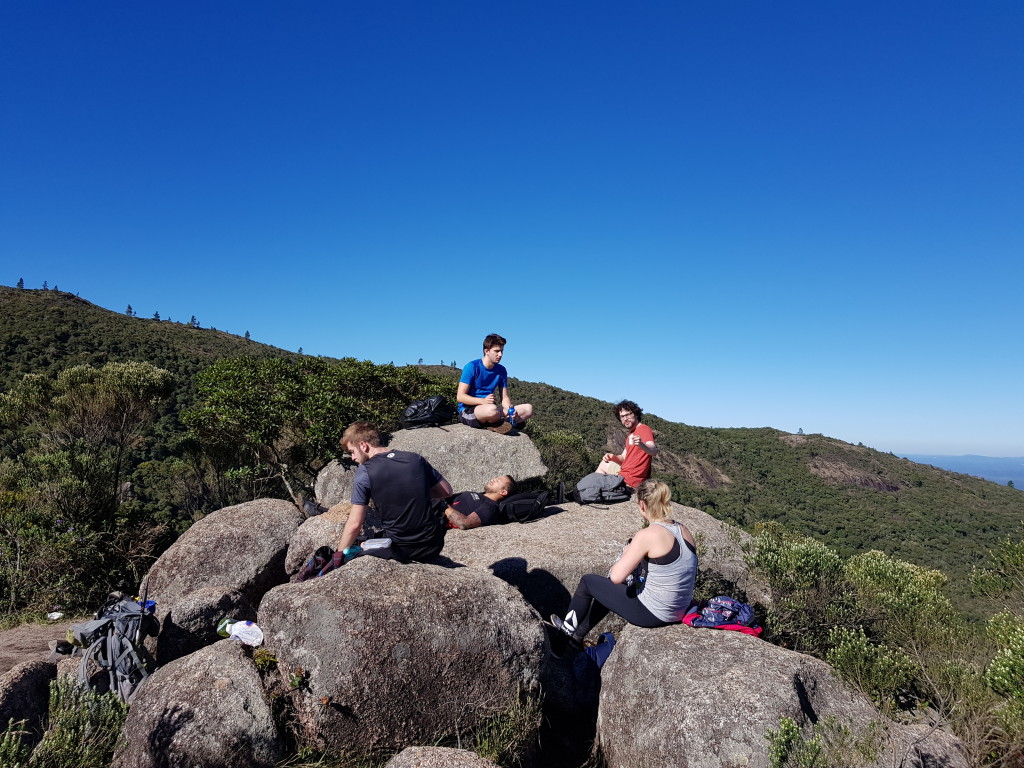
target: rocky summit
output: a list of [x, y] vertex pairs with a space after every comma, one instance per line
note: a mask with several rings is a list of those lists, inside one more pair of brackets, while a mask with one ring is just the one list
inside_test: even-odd
[[[296, 584], [288, 581], [319, 545], [335, 546], [347, 516], [352, 470], [334, 462], [320, 474], [316, 502], [330, 512], [307, 519], [290, 501], [260, 500], [217, 511], [195, 525], [152, 566], [143, 586], [158, 606], [161, 629], [153, 647], [160, 669], [144, 682], [133, 700], [114, 763], [117, 768], [219, 768], [244, 762], [270, 768], [301, 749], [396, 766], [581, 765], [594, 747], [610, 767], [763, 766], [769, 761], [767, 732], [786, 716], [803, 726], [835, 720], [854, 733], [878, 734], [870, 765], [965, 766], [957, 741], [941, 729], [890, 722], [864, 695], [843, 683], [824, 662], [743, 634], [682, 626], [641, 630], [611, 615], [596, 630], [616, 632], [617, 642], [601, 672], [586, 656], [554, 658], [542, 616], [563, 611], [583, 574], [605, 573], [642, 521], [634, 501], [611, 505], [552, 504], [537, 520], [448, 533], [442, 554], [432, 563], [403, 565], [370, 557], [358, 558], [324, 576]], [[541, 477], [545, 471], [529, 438], [454, 427], [398, 432], [391, 445], [420, 452], [460, 490], [480, 489], [489, 478], [508, 472], [521, 479]], [[747, 535], [694, 508], [673, 504], [673, 515], [690, 528], [697, 540], [701, 578], [764, 604], [769, 591], [748, 573], [743, 559]], [[47, 682], [57, 668], [39, 661], [0, 679], [0, 711], [9, 711], [13, 701], [38, 723]], [[218, 637], [213, 629], [221, 616], [256, 619], [266, 640], [258, 651]]]

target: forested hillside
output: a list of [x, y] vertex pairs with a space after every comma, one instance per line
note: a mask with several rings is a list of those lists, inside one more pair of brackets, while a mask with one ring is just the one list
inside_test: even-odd
[[[284, 367], [223, 366], [206, 374], [206, 418], [231, 404], [243, 419], [272, 401], [279, 409], [265, 418], [291, 419], [291, 435], [304, 430], [303, 461], [313, 468], [334, 437], [308, 413], [323, 406], [315, 387], [342, 389], [369, 380], [394, 386], [394, 398], [414, 387], [432, 387], [431, 376], [451, 381], [451, 395], [458, 370], [442, 366], [414, 366], [415, 372], [349, 362], [345, 374], [335, 374], [337, 361], [310, 359], [211, 329], [112, 312], [66, 293], [0, 287], [0, 387], [10, 392], [26, 373], [54, 375], [74, 365], [100, 366], [119, 361], [147, 362], [170, 373], [172, 393], [157, 406], [154, 421], [143, 429], [144, 440], [135, 442], [130, 476], [137, 490], [134, 503], [175, 531], [215, 504], [257, 491], [284, 494], [285, 488], [251, 466], [241, 467], [214, 451], [214, 436], [224, 445], [253, 438], [252, 455], [275, 448], [277, 437], [267, 437], [260, 446], [253, 425], [234, 434], [197, 413], [189, 434], [180, 417], [200, 400], [196, 374], [219, 360], [241, 357], [288, 362]], [[794, 435], [771, 429], [714, 429], [669, 422], [647, 414], [662, 450], [654, 464], [655, 475], [672, 485], [675, 499], [747, 528], [766, 520], [779, 521], [791, 530], [816, 537], [846, 556], [876, 548], [908, 561], [939, 568], [952, 577], [954, 594], [965, 594], [968, 572], [1000, 538], [1019, 534], [1024, 512], [1024, 493], [972, 477], [952, 473], [818, 435]], [[533, 402], [537, 415], [528, 430], [552, 468], [548, 481], [573, 480], [592, 467], [602, 450], [621, 447], [624, 436], [608, 404], [545, 384], [513, 380], [517, 400]], [[4, 426], [0, 457], [13, 458], [25, 447], [13, 423]], [[356, 412], [349, 395], [330, 406], [337, 419]], [[382, 413], [388, 409], [378, 402], [367, 412]]]

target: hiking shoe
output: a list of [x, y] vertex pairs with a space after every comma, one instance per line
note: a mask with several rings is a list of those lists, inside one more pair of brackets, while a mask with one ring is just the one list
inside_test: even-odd
[[567, 657], [573, 657], [583, 650], [583, 643], [567, 632], [560, 617], [552, 614], [549, 629], [550, 641], [549, 646], [552, 657], [559, 659]]
[[562, 618], [556, 614], [550, 614], [550, 622], [552, 626], [566, 635], [571, 637], [572, 632], [565, 624]]
[[486, 429], [493, 432], [504, 435], [510, 433], [514, 428], [512, 424], [506, 421], [504, 421], [499, 424], [491, 426], [487, 426]]

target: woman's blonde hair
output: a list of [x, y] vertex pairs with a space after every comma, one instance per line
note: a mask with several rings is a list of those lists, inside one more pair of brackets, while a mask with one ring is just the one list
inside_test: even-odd
[[647, 479], [637, 488], [637, 499], [644, 502], [647, 516], [651, 523], [671, 519], [671, 492], [668, 486], [663, 482]]

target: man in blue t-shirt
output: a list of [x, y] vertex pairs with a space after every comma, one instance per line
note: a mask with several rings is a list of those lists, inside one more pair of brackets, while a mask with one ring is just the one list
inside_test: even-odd
[[504, 434], [521, 425], [534, 414], [531, 404], [522, 404], [513, 407], [508, 391], [507, 371], [500, 363], [506, 341], [502, 336], [493, 333], [484, 338], [482, 358], [468, 363], [463, 369], [458, 386], [457, 399], [460, 422], [474, 428], [483, 427]]
[[361, 531], [371, 498], [380, 518], [381, 526], [392, 543], [388, 550], [375, 550], [372, 554], [402, 562], [429, 560], [439, 554], [443, 546], [446, 528], [432, 509], [431, 500], [445, 498], [453, 494], [450, 484], [419, 454], [382, 447], [379, 430], [368, 422], [355, 422], [346, 429], [341, 439], [342, 448], [349, 452], [358, 465], [353, 482], [352, 507], [337, 548], [338, 554], [342, 554], [354, 545]]

